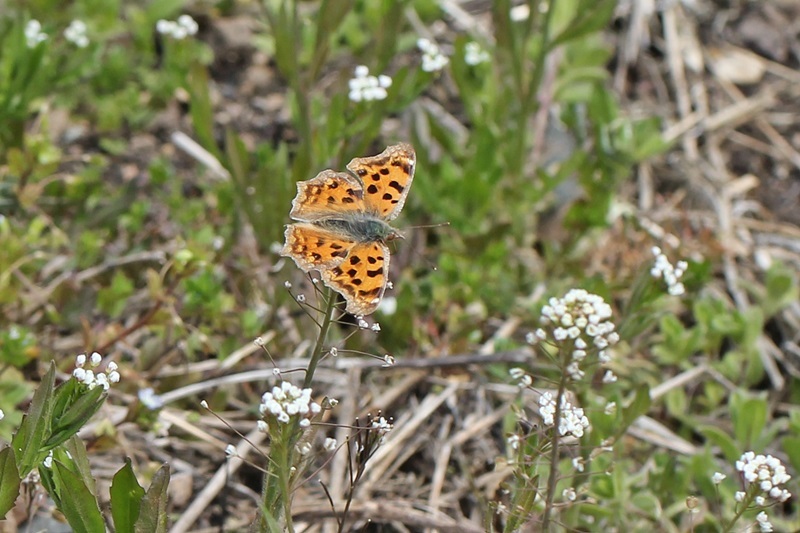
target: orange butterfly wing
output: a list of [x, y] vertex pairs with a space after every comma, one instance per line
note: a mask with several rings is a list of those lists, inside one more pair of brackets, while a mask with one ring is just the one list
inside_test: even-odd
[[359, 177], [363, 184], [363, 203], [367, 212], [374, 213], [387, 222], [398, 216], [407, 197], [413, 179], [416, 162], [415, 150], [405, 142], [389, 147], [380, 154], [371, 157], [355, 158], [347, 165], [347, 169]]

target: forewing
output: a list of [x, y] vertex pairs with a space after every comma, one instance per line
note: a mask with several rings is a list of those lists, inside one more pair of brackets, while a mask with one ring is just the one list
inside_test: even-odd
[[287, 226], [285, 233], [285, 243], [280, 255], [292, 258], [301, 269], [307, 272], [313, 269], [318, 270], [323, 273], [328, 270], [335, 267], [344, 261], [356, 244], [354, 240], [346, 237], [337, 232], [330, 231], [309, 223], [295, 223]]
[[380, 154], [373, 157], [355, 158], [347, 165], [347, 169], [359, 177], [363, 183], [363, 202], [367, 211], [376, 214], [386, 221], [392, 220], [398, 216], [407, 197], [414, 174], [416, 159], [414, 148], [404, 142], [389, 147]]
[[341, 294], [347, 302], [346, 311], [357, 316], [372, 314], [377, 308], [386, 289], [388, 278], [388, 272], [390, 260], [389, 251], [386, 245], [380, 242], [358, 243], [353, 246], [345, 260], [338, 265], [328, 270], [322, 271], [322, 278], [327, 285]]
[[297, 183], [297, 194], [292, 203], [290, 217], [296, 220], [309, 222], [336, 215], [364, 211], [363, 192], [361, 185], [356, 179], [349, 175], [328, 169], [321, 172], [314, 178]]

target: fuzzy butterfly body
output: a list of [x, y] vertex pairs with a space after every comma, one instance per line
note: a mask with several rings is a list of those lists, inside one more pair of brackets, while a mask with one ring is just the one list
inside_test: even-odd
[[319, 271], [325, 284], [340, 293], [347, 302], [346, 311], [359, 316], [370, 314], [376, 310], [387, 287], [390, 257], [387, 242], [402, 236], [387, 223], [398, 216], [406, 200], [415, 170], [415, 151], [409, 144], [401, 143], [390, 147], [376, 156], [353, 159], [346, 167], [352, 174], [325, 170], [312, 179], [297, 183], [297, 195], [293, 201], [290, 217], [298, 222], [286, 226], [285, 243], [280, 255], [291, 257], [300, 268], [307, 272], [311, 270]]

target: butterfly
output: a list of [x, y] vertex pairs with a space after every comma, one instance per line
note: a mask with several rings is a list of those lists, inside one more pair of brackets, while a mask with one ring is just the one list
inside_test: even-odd
[[387, 223], [399, 215], [407, 197], [414, 175], [416, 159], [414, 148], [407, 144], [401, 143], [386, 148], [382, 153], [371, 157], [354, 158], [346, 167], [351, 174], [325, 169], [312, 179], [297, 183], [297, 194], [292, 203], [290, 217], [297, 222], [287, 225], [282, 256], [291, 257], [302, 271], [318, 270], [325, 284], [342, 295], [346, 301], [346, 311], [357, 316], [369, 315], [376, 310], [387, 288], [390, 257], [387, 242], [403, 236]]

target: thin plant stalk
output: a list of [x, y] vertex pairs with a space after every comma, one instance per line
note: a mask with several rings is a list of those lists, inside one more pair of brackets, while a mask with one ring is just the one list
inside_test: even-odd
[[[285, 427], [281, 427], [278, 434], [271, 436], [271, 447], [268, 472], [265, 476], [262, 502], [264, 507], [262, 517], [259, 523], [259, 531], [264, 532], [270, 531], [269, 521], [265, 515], [273, 512], [273, 518], [278, 519], [283, 515], [283, 520], [285, 531], [294, 532], [291, 514], [291, 469], [294, 463], [294, 450], [298, 439], [303, 434], [298, 422]], [[325, 347], [336, 306], [336, 300], [332, 290], [328, 288], [324, 293], [326, 304], [318, 335], [306, 372], [303, 388], [311, 387], [314, 373], [320, 361], [326, 352]]]
[[327, 339], [328, 332], [333, 321], [333, 316], [336, 306], [336, 296], [330, 288], [326, 288], [323, 294], [326, 301], [326, 305], [320, 327], [319, 333], [307, 368], [303, 385], [304, 389], [310, 387], [312, 382], [315, 371], [320, 361], [326, 352], [325, 348]]
[[557, 483], [560, 441], [559, 427], [562, 407], [561, 402], [563, 396], [566, 392], [566, 384], [568, 377], [567, 371], [563, 371], [559, 384], [558, 392], [555, 400], [556, 404], [555, 406], [554, 423], [551, 452], [550, 457], [550, 469], [548, 479], [544, 513], [542, 523], [542, 531], [548, 531], [549, 527]]

